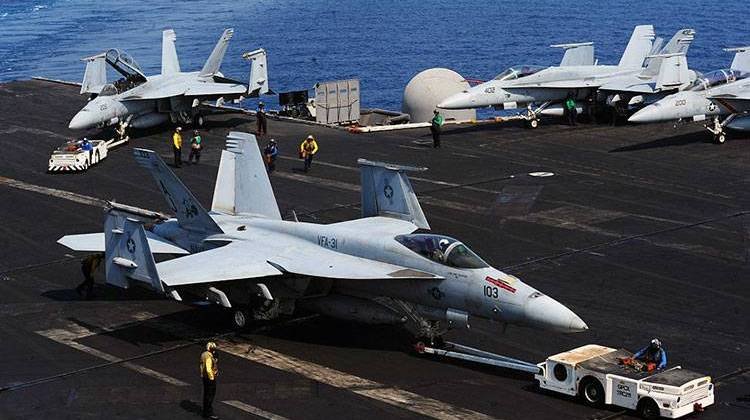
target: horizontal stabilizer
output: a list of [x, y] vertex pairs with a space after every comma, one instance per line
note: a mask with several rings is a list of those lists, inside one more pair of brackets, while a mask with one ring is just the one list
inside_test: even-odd
[[595, 64], [594, 51], [594, 47], [592, 42], [587, 42], [585, 43], [563, 44], [550, 45], [554, 48], [563, 48], [565, 51], [563, 58], [560, 64], [561, 67], [568, 66], [590, 66]]
[[[96, 233], [71, 235], [62, 236], [57, 242], [75, 251], [92, 252], [105, 252], [105, 232]], [[147, 230], [145, 234], [152, 253], [177, 254], [188, 254], [188, 251], [165, 239]]]
[[361, 187], [362, 217], [382, 216], [396, 218], [414, 223], [417, 227], [425, 229], [430, 228], [406, 172], [411, 171], [423, 171], [427, 168], [421, 168], [396, 165], [359, 159], [361, 178]]
[[281, 216], [255, 136], [249, 133], [237, 132], [230, 132], [227, 137], [226, 148], [222, 153], [215, 185], [212, 206], [212, 211], [235, 215], [240, 214], [250, 215], [280, 220]]
[[197, 97], [210, 97], [233, 96], [241, 96], [246, 94], [246, 88], [243, 84], [227, 83], [201, 82], [188, 82], [185, 87], [184, 92], [184, 96]]

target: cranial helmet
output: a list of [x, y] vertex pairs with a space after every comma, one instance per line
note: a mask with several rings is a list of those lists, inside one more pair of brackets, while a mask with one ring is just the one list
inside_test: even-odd
[[661, 348], [661, 343], [659, 339], [655, 338], [653, 340], [652, 338], [650, 345], [654, 348]]
[[441, 239], [439, 242], [439, 246], [441, 250], [445, 251], [449, 244], [449, 241], [446, 239]]
[[206, 350], [208, 351], [212, 351], [213, 350], [217, 347], [215, 342], [208, 342], [206, 346]]

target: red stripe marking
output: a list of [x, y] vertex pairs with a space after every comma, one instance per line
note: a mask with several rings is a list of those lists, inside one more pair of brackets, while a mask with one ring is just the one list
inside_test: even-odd
[[495, 279], [488, 276], [484, 279], [494, 285], [512, 293], [516, 293], [516, 289], [499, 279]]

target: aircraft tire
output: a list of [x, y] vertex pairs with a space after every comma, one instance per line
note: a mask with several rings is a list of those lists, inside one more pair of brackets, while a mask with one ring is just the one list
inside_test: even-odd
[[242, 329], [246, 326], [249, 319], [249, 312], [244, 309], [236, 309], [232, 315], [232, 322], [233, 326], [237, 329]]
[[714, 142], [717, 144], [724, 144], [726, 141], [726, 135], [725, 133], [721, 133], [714, 136]]
[[205, 120], [202, 114], [197, 114], [194, 118], [194, 123], [195, 127], [202, 128], [204, 127], [205, 121]]
[[579, 395], [585, 404], [594, 407], [601, 407], [604, 405], [605, 393], [601, 384], [596, 378], [588, 377], [583, 379], [579, 386]]
[[537, 119], [531, 119], [526, 122], [526, 126], [527, 128], [536, 129], [539, 125], [539, 120]]

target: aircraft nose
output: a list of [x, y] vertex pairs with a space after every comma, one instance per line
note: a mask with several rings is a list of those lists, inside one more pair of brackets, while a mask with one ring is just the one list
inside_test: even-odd
[[654, 105], [649, 105], [638, 111], [631, 116], [627, 121], [634, 123], [648, 123], [660, 121], [666, 119], [661, 107]]
[[551, 298], [538, 292], [534, 292], [528, 299], [524, 309], [524, 313], [527, 323], [537, 327], [565, 333], [580, 332], [588, 330], [586, 323], [577, 315], [565, 306]]
[[464, 109], [473, 107], [472, 95], [468, 92], [461, 92], [450, 96], [446, 98], [437, 105], [438, 108], [447, 109]]
[[90, 111], [84, 109], [78, 112], [71, 120], [69, 124], [69, 129], [77, 130], [81, 130], [89, 128], [97, 124], [92, 117]]

